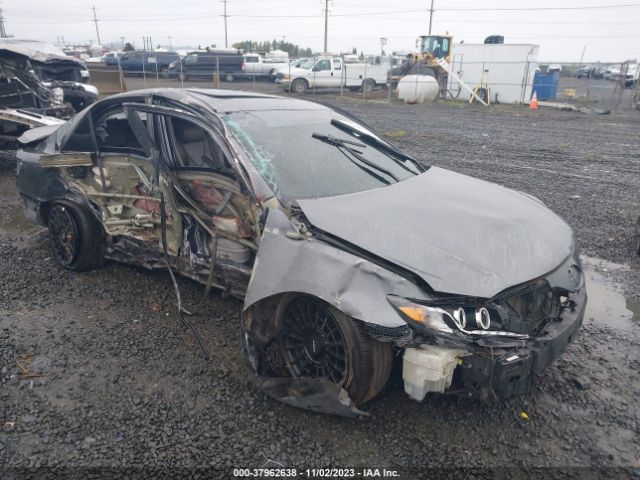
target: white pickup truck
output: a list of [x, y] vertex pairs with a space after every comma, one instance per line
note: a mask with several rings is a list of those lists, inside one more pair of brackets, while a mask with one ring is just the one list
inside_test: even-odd
[[383, 85], [387, 84], [388, 66], [376, 65], [360, 62], [345, 61], [344, 57], [334, 56], [321, 56], [316, 58], [312, 68], [293, 68], [288, 72], [284, 72], [280, 86], [285, 90], [296, 93], [304, 93], [309, 89], [332, 88], [339, 88], [343, 87], [353, 90], [363, 89], [368, 92], [373, 90], [378, 85]]
[[288, 65], [289, 61], [289, 57], [277, 57], [269, 58], [256, 53], [248, 53], [243, 55], [244, 59], [244, 70], [245, 76], [252, 77], [268, 77], [272, 79], [275, 79], [276, 70], [280, 67]]

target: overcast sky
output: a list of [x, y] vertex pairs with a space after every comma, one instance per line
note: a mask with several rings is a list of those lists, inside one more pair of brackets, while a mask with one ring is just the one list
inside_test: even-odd
[[[462, 39], [468, 43], [478, 43], [491, 34], [504, 34], [506, 43], [532, 43], [540, 45], [539, 61], [579, 61], [585, 46], [585, 61], [621, 61], [640, 57], [640, 0], [485, 0], [481, 2], [470, 0], [434, 0], [433, 34], [451, 32], [456, 42]], [[1, 6], [4, 12], [6, 32], [17, 37], [55, 41], [61, 35], [68, 42], [82, 43], [97, 42], [91, 7], [96, 6], [102, 43], [117, 41], [122, 37], [141, 48], [143, 36], [151, 36], [155, 45], [168, 45], [170, 35], [172, 46], [224, 45], [223, 3], [219, 0], [61, 0], [3, 0]], [[380, 52], [380, 37], [388, 37], [387, 52], [413, 50], [418, 35], [427, 34], [430, 0], [336, 0], [329, 3], [329, 50], [333, 52], [347, 51], [355, 47], [368, 53]], [[229, 44], [245, 39], [260, 40], [282, 39], [321, 51], [323, 44], [324, 20], [322, 11], [325, 0], [227, 0]]]

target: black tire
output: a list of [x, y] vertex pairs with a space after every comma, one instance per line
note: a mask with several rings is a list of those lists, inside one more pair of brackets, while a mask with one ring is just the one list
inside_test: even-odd
[[365, 79], [362, 84], [362, 88], [364, 92], [368, 93], [372, 92], [375, 88], [375, 81], [372, 79]]
[[296, 79], [291, 83], [290, 88], [292, 93], [301, 94], [306, 93], [306, 91], [308, 87], [307, 82], [303, 79]]
[[390, 344], [380, 342], [367, 335], [359, 321], [353, 319], [319, 299], [308, 295], [289, 294], [284, 296], [277, 307], [276, 318], [277, 341], [288, 368], [294, 377], [323, 377], [342, 386], [356, 405], [374, 398], [384, 387], [388, 380], [393, 362]]
[[483, 102], [488, 103], [488, 92], [486, 88], [478, 88], [476, 92], [477, 97], [480, 98]]
[[54, 257], [61, 266], [74, 271], [86, 271], [102, 267], [104, 263], [104, 237], [102, 229], [97, 220], [85, 209], [73, 203], [64, 201], [53, 203], [48, 212], [47, 219], [51, 249]]

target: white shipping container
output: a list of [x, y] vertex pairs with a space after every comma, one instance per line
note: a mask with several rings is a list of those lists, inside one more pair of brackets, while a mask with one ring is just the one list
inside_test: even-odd
[[[491, 102], [510, 103], [527, 103], [530, 99], [533, 80], [537, 67], [539, 46], [532, 44], [458, 44], [453, 45], [451, 70], [461, 76], [464, 82], [471, 88], [477, 86], [484, 70], [488, 70], [488, 77]], [[450, 76], [449, 81], [449, 90], [454, 93], [458, 91], [458, 82]], [[462, 89], [459, 98], [468, 100], [470, 95]]]

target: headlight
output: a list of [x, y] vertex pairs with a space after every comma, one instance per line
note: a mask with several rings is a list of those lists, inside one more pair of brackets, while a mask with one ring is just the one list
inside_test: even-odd
[[402, 297], [388, 294], [387, 299], [395, 308], [403, 319], [411, 326], [439, 332], [450, 333], [459, 332], [471, 335], [491, 335], [515, 338], [527, 338], [527, 335], [499, 330], [501, 324], [498, 313], [483, 306], [439, 306], [418, 304]]
[[175, 62], [171, 62], [168, 67], [170, 69], [174, 69], [176, 67], [176, 63], [178, 62], [173, 61]]
[[453, 322], [453, 317], [444, 309], [439, 307], [434, 307], [416, 304], [404, 298], [391, 295], [387, 297], [390, 303], [397, 309], [400, 314], [409, 324], [413, 323], [423, 326], [428, 329], [435, 330], [442, 332], [452, 333], [454, 331], [446, 320], [450, 318]]

